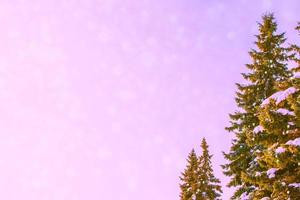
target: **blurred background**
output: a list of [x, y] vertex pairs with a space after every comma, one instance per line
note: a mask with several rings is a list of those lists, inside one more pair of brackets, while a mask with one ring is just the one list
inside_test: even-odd
[[220, 165], [224, 163], [222, 151], [229, 151], [232, 135], [224, 130], [229, 120], [228, 114], [236, 109], [234, 100], [235, 90], [235, 82], [241, 81], [240, 73], [246, 70], [244, 64], [251, 62], [247, 53], [254, 45], [257, 23], [265, 12], [274, 12], [279, 25], [279, 32], [285, 32], [290, 42], [300, 42], [294, 28], [300, 19], [300, 4], [298, 0], [243, 0], [239, 1], [201, 0], [55, 0], [48, 1], [0, 0], [0, 169], [0, 199], [11, 200], [145, 200], [172, 200], [179, 199], [179, 176], [185, 167], [187, 155], [193, 147], [199, 152], [201, 138], [206, 136], [213, 159], [215, 175], [222, 180], [224, 194], [222, 199], [229, 199], [232, 190], [225, 187], [228, 180], [222, 173]]

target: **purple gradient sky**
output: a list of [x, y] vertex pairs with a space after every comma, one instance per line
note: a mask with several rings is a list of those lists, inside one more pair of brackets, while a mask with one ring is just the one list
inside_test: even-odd
[[[275, 1], [265, 0], [218, 1], [190, 0], [167, 0], [163, 1], [147, 0], [52, 0], [46, 1], [2, 0], [0, 4], [0, 102], [0, 199], [14, 200], [178, 200], [179, 190], [178, 185], [180, 172], [184, 169], [186, 156], [193, 146], [199, 151], [200, 138], [207, 137], [213, 157], [215, 173], [225, 184], [228, 179], [224, 177], [219, 166], [224, 162], [221, 151], [229, 149], [231, 137], [224, 129], [228, 122], [228, 113], [234, 111], [234, 83], [241, 80], [240, 74], [249, 60], [247, 53], [253, 42], [257, 27], [256, 22], [265, 11], [274, 11], [280, 24], [279, 29], [287, 32], [287, 36], [294, 42], [297, 35], [292, 29], [300, 18], [300, 4], [298, 0]], [[224, 187], [224, 200], [229, 198], [230, 190]]]

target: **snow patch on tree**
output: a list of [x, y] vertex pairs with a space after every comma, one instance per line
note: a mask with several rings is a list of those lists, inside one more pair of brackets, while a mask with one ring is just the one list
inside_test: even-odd
[[293, 78], [300, 78], [300, 72], [295, 72], [293, 76]]
[[300, 183], [293, 183], [288, 185], [291, 187], [293, 187], [300, 188]]
[[245, 192], [240, 196], [239, 200], [250, 200], [249, 194], [246, 192]]
[[257, 177], [261, 176], [261, 172], [256, 172], [255, 175]]
[[292, 126], [296, 124], [293, 122], [287, 122], [289, 123], [287, 124]]
[[256, 126], [253, 130], [254, 133], [256, 134], [263, 131], [265, 129], [263, 127], [259, 125], [260, 126]]
[[237, 112], [243, 114], [247, 113], [245, 109], [241, 107], [240, 106], [237, 110]]
[[300, 137], [293, 140], [289, 140], [288, 142], [286, 142], [287, 145], [296, 146], [300, 146]]
[[288, 110], [283, 108], [281, 108], [277, 110], [276, 113], [278, 113], [282, 115], [290, 115], [294, 116], [295, 115], [294, 112]]
[[196, 195], [194, 193], [192, 196], [192, 200], [196, 200]]
[[235, 122], [239, 125], [243, 122], [241, 121], [243, 120], [239, 119]]
[[277, 92], [272, 95], [266, 99], [262, 102], [261, 106], [264, 106], [269, 104], [271, 99], [275, 100], [275, 101], [277, 105], [286, 99], [289, 95], [293, 94], [298, 91], [295, 87], [291, 87], [287, 89], [286, 90]]
[[285, 152], [285, 148], [281, 147], [278, 147], [275, 151], [276, 154], [280, 154]]
[[267, 176], [270, 178], [274, 178], [275, 176], [275, 174], [277, 170], [276, 168], [272, 168], [267, 171]]

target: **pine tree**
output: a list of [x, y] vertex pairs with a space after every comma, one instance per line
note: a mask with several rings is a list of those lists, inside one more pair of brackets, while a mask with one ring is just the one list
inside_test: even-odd
[[219, 198], [217, 197], [220, 197], [222, 192], [220, 184], [220, 180], [218, 179], [214, 176], [211, 161], [212, 155], [209, 154], [208, 145], [204, 137], [201, 144], [202, 151], [202, 155], [199, 158], [200, 165], [199, 170], [199, 180], [200, 184], [201, 198], [198, 199], [201, 200], [215, 200]]
[[[276, 200], [287, 199], [300, 199], [300, 132], [300, 75], [299, 77], [300, 64], [299, 60], [300, 56], [300, 48], [293, 44], [291, 49], [294, 51], [292, 58], [297, 65], [293, 70], [295, 75], [288, 80], [277, 82], [277, 87], [279, 91], [273, 94], [265, 100], [263, 102], [260, 108], [259, 117], [261, 127], [264, 131], [260, 135], [260, 140], [257, 142], [266, 149], [258, 154], [258, 162], [261, 167], [265, 169], [262, 173], [260, 173], [255, 182], [259, 186], [253, 194], [253, 198], [261, 198], [260, 194], [264, 193], [266, 197]], [[296, 29], [300, 32], [300, 25]]]
[[180, 178], [181, 182], [180, 187], [181, 191], [180, 198], [182, 200], [196, 200], [196, 197], [199, 196], [199, 174], [198, 176], [199, 163], [198, 158], [196, 154], [194, 149], [193, 148], [189, 155], [187, 161], [187, 165], [185, 170]]
[[[257, 141], [261, 139], [257, 132], [264, 132], [259, 124], [258, 110], [262, 101], [277, 91], [275, 86], [277, 81], [284, 81], [290, 77], [290, 73], [287, 69], [286, 64], [288, 57], [287, 53], [288, 49], [283, 47], [285, 40], [284, 33], [276, 34], [277, 28], [277, 23], [275, 22], [273, 14], [267, 14], [263, 16], [263, 22], [258, 24], [260, 33], [256, 35], [257, 41], [255, 42], [257, 49], [252, 49], [249, 53], [253, 63], [245, 65], [250, 72], [241, 74], [248, 84], [236, 84], [238, 88], [236, 102], [239, 110], [230, 115], [231, 121], [231, 126], [226, 128], [229, 131], [234, 133], [236, 137], [233, 141], [230, 152], [223, 155], [230, 162], [224, 165], [224, 175], [231, 176], [231, 180], [227, 186], [234, 186], [238, 188], [235, 193], [232, 199], [238, 199], [242, 197], [245, 199], [251, 199], [254, 191], [260, 186], [256, 184], [257, 175], [261, 172], [265, 170], [257, 161], [257, 157], [265, 148], [261, 145], [257, 145]], [[259, 191], [261, 192], [258, 196], [265, 197], [269, 191]]]
[[210, 155], [208, 150], [208, 146], [205, 139], [203, 139], [201, 144], [202, 152], [201, 156], [197, 156], [193, 148], [189, 155], [187, 161], [187, 165], [185, 170], [180, 178], [181, 182], [180, 187], [181, 191], [180, 198], [182, 200], [216, 200], [220, 197], [222, 192], [219, 179], [216, 178], [213, 173], [212, 165], [211, 161], [212, 155]]

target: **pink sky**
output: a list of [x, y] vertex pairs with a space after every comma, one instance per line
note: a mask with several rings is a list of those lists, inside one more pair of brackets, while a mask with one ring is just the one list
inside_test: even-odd
[[[240, 73], [245, 69], [244, 64], [249, 62], [248, 51], [253, 45], [254, 37], [261, 14], [267, 11], [274, 11], [280, 24], [279, 29], [286, 32], [291, 41], [295, 41], [296, 33], [292, 29], [300, 19], [300, 4], [298, 0], [279, 1], [263, 0], [220, 1], [188, 0], [47, 0], [1, 0], [0, 5], [0, 102], [0, 199], [9, 200], [177, 200], [179, 194], [178, 177], [185, 166], [185, 160], [192, 147], [198, 150], [203, 136], [207, 138], [213, 158], [215, 173], [223, 182], [224, 187], [228, 180], [222, 173], [219, 165], [225, 162], [221, 152], [228, 150], [232, 136], [223, 129], [228, 123], [228, 113], [234, 110], [234, 83], [241, 80]], [[223, 199], [228, 199], [231, 192], [225, 186]]]

